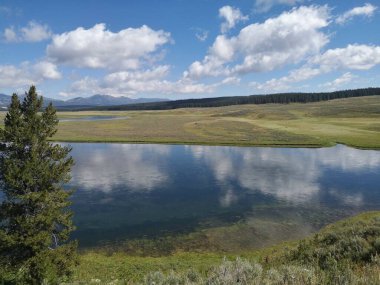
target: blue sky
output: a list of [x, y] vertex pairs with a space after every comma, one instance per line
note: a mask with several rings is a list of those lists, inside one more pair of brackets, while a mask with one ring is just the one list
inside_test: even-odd
[[31, 84], [35, 84], [41, 95], [62, 99], [99, 94], [135, 97], [154, 97], [176, 99], [257, 94], [296, 91], [326, 91], [374, 86], [380, 86], [380, 0], [364, 1], [256, 0], [225, 1], [221, 0], [188, 0], [90, 1], [40, 1], [0, 0], [0, 93], [10, 94], [14, 92], [23, 93]]

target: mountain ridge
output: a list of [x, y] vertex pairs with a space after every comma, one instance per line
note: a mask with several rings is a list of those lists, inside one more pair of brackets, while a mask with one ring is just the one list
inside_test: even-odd
[[[148, 103], [169, 101], [168, 99], [158, 98], [137, 98], [135, 99], [124, 96], [119, 97], [115, 97], [108, 95], [97, 94], [87, 97], [78, 97], [66, 100], [60, 100], [42, 96], [44, 99], [44, 106], [52, 102], [54, 106], [59, 108], [62, 107], [92, 107], [107, 106], [124, 105], [144, 103]], [[11, 102], [11, 97], [12, 96], [0, 93], [0, 108], [4, 109], [8, 107]], [[26, 95], [19, 95], [21, 101]]]

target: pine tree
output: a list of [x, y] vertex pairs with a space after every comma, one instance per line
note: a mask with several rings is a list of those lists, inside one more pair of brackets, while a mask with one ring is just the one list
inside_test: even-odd
[[72, 213], [68, 208], [70, 204], [69, 198], [72, 192], [64, 189], [63, 185], [70, 180], [70, 171], [74, 161], [69, 155], [71, 148], [47, 141], [56, 133], [58, 122], [56, 112], [51, 103], [41, 114], [44, 99], [36, 94], [36, 88], [32, 86], [21, 104], [16, 93], [12, 97], [12, 101], [4, 121], [4, 129], [0, 130], [1, 149], [0, 158], [0, 190], [0, 200], [2, 200], [0, 211], [0, 279], [10, 284], [40, 284], [46, 282], [55, 284], [70, 274], [73, 267], [77, 262], [76, 249], [76, 241], [68, 241], [70, 232], [74, 230], [72, 219]]

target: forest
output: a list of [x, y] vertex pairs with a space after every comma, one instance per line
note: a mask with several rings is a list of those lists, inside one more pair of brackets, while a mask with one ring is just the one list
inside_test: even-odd
[[92, 108], [90, 109], [99, 110], [165, 110], [181, 108], [217, 107], [233, 105], [254, 104], [271, 104], [276, 103], [280, 104], [297, 103], [304, 103], [315, 102], [346, 98], [379, 95], [380, 93], [380, 88], [363, 88], [361, 89], [345, 90], [332, 92], [310, 93], [283, 93], [263, 95], [237, 96], [194, 99], [192, 99], [159, 102], [112, 106], [104, 106]]

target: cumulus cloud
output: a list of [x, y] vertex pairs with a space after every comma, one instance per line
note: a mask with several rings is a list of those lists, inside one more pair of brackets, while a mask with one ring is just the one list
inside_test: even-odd
[[224, 19], [224, 21], [221, 26], [221, 32], [224, 33], [233, 28], [234, 28], [237, 23], [248, 20], [248, 16], [244, 16], [241, 12], [240, 9], [232, 7], [227, 5], [219, 9], [219, 17]]
[[47, 79], [58, 79], [62, 77], [60, 73], [55, 65], [46, 61], [42, 61], [35, 64], [31, 64], [30, 62], [24, 62], [18, 66], [12, 65], [0, 65], [0, 87], [7, 88], [21, 88], [35, 84], [39, 83]]
[[167, 65], [163, 65], [157, 67], [153, 69], [149, 69], [144, 71], [124, 71], [116, 72], [108, 74], [105, 78], [105, 81], [111, 84], [115, 84], [118, 82], [123, 82], [135, 80], [143, 81], [147, 81], [151, 80], [160, 79], [164, 77], [168, 74], [170, 67]]
[[322, 85], [322, 87], [324, 87], [330, 90], [336, 90], [342, 86], [352, 81], [352, 80], [357, 77], [350, 72], [346, 72], [341, 76], [330, 82], [328, 82]]
[[133, 69], [137, 69], [153, 55], [163, 45], [170, 41], [170, 33], [160, 30], [156, 31], [145, 25], [139, 28], [128, 28], [115, 33], [107, 29], [105, 24], [98, 24], [88, 29], [80, 27], [75, 30], [54, 36], [52, 42], [47, 48], [47, 54], [54, 62], [78, 67], [93, 68], [103, 68], [112, 70]]
[[95, 78], [87, 76], [72, 83], [70, 89], [61, 93], [65, 97], [81, 96], [91, 94], [106, 94], [114, 96], [123, 96], [128, 95], [132, 96], [139, 93], [164, 94], [198, 94], [214, 92], [218, 87], [226, 85], [239, 85], [240, 79], [232, 76], [211, 84], [200, 83], [189, 78], [184, 78], [174, 81], [166, 80], [165, 77], [169, 72], [169, 66], [163, 65], [148, 70], [132, 71], [119, 71], [110, 73], [102, 78]]
[[[289, 75], [276, 79], [275, 78], [262, 83], [253, 82], [249, 85], [259, 90], [272, 91], [283, 91], [291, 88], [291, 83], [295, 83], [310, 79], [321, 74], [325, 74], [333, 71], [342, 70], [367, 70], [372, 68], [380, 63], [380, 46], [360, 45], [349, 45], [343, 48], [330, 49], [321, 54], [316, 55], [310, 58], [307, 63], [303, 66], [290, 72]], [[342, 77], [335, 80], [322, 86], [332, 89], [335, 89], [339, 86], [351, 81], [354, 77], [350, 72], [346, 72]]]
[[305, 66], [298, 69], [293, 70], [286, 76], [277, 79], [275, 78], [269, 80], [263, 83], [253, 82], [250, 83], [250, 86], [262, 91], [271, 92], [280, 92], [288, 90], [291, 88], [291, 83], [295, 83], [309, 79], [321, 74], [321, 70], [318, 68], [314, 68]]
[[185, 94], [210, 93], [214, 91], [216, 87], [226, 84], [231, 84], [231, 81], [206, 85], [208, 84], [198, 83], [190, 79], [185, 78], [175, 81], [170, 81], [163, 78], [168, 71], [168, 66], [160, 66], [156, 68], [143, 71], [123, 71], [111, 73], [100, 79], [88, 77], [83, 78], [72, 83], [70, 90], [64, 93], [73, 96], [75, 96], [100, 93], [98, 94], [106, 94], [114, 96], [134, 95], [138, 93]]
[[34, 65], [33, 68], [35, 72], [43, 77], [43, 78], [48, 79], [59, 79], [61, 78], [61, 74], [58, 70], [56, 65], [50, 62], [46, 61], [41, 61]]
[[367, 70], [371, 68], [380, 63], [380, 46], [377, 46], [351, 44], [344, 48], [329, 49], [321, 55], [314, 58], [311, 63], [320, 65], [322, 69], [326, 70], [345, 69], [363, 70]]
[[297, 3], [301, 3], [304, 1], [302, 0], [256, 0], [255, 5], [256, 10], [260, 12], [266, 12], [272, 8], [274, 6], [278, 4], [293, 6], [297, 4]]
[[284, 13], [275, 18], [271, 18], [262, 23], [257, 23], [249, 25], [243, 28], [237, 36], [228, 38], [226, 35], [219, 35], [202, 61], [197, 61], [193, 62], [184, 74], [185, 77], [196, 78], [200, 78], [204, 76], [225, 76], [255, 72], [271, 71], [286, 64], [294, 64], [302, 61], [305, 57], [319, 53], [320, 49], [326, 45], [329, 41], [328, 36], [320, 30], [329, 25], [330, 11], [327, 6], [311, 6], [309, 7], [300, 7]]
[[0, 65], [0, 87], [6, 88], [9, 87], [17, 87], [17, 88], [29, 85], [31, 85], [34, 83], [34, 79], [32, 75], [29, 71], [27, 64], [21, 64], [20, 66], [8, 65]]
[[6, 42], [37, 42], [49, 39], [52, 35], [50, 28], [45, 24], [40, 24], [34, 21], [30, 21], [26, 26], [21, 28], [17, 30], [12, 26], [5, 29], [3, 33], [3, 37]]
[[369, 3], [366, 3], [364, 6], [356, 7], [348, 11], [341, 15], [336, 19], [336, 23], [341, 24], [343, 24], [355, 17], [358, 16], [362, 16], [369, 17], [373, 16], [374, 12], [376, 11], [377, 7]]

